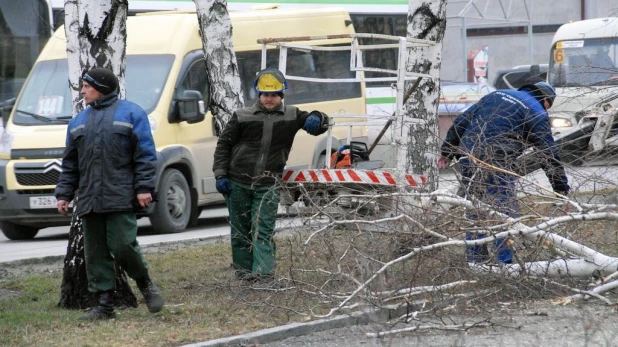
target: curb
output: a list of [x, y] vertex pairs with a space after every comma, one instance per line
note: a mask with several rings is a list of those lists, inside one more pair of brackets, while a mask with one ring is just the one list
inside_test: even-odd
[[300, 336], [332, 329], [342, 328], [357, 325], [362, 325], [379, 321], [385, 321], [399, 317], [411, 311], [409, 306], [398, 305], [376, 310], [354, 312], [350, 314], [343, 314], [330, 318], [313, 321], [305, 323], [292, 323], [285, 325], [261, 330], [245, 334], [201, 342], [185, 345], [182, 347], [215, 347], [247, 345], [256, 345], [278, 341], [292, 337]]

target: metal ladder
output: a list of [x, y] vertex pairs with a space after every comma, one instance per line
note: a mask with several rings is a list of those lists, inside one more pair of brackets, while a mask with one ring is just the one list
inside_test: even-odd
[[[431, 75], [407, 72], [406, 65], [408, 58], [408, 49], [414, 47], [428, 47], [436, 44], [432, 41], [406, 38], [398, 36], [375, 34], [355, 33], [357, 34], [346, 34], [315, 36], [269, 38], [260, 39], [256, 42], [262, 45], [261, 56], [261, 69], [266, 68], [268, 48], [275, 47], [279, 49], [279, 70], [290, 80], [320, 83], [337, 83], [346, 82], [350, 83], [367, 82], [392, 82], [396, 92], [396, 103], [395, 112], [389, 121], [402, 120], [403, 107], [406, 99], [404, 93], [406, 81], [417, 80], [424, 78], [432, 78]], [[292, 49], [305, 52], [312, 51], [350, 51], [350, 60], [349, 69], [356, 74], [353, 78], [321, 78], [287, 75], [287, 62], [288, 54]], [[397, 71], [378, 67], [369, 67], [363, 65], [363, 52], [373, 50], [393, 49], [397, 47], [398, 51]], [[332, 145], [331, 130], [333, 126], [345, 126], [349, 128], [347, 143], [351, 143], [352, 126], [366, 126], [369, 122], [339, 123], [335, 122], [329, 126], [326, 148], [326, 167], [330, 167], [330, 149]], [[331, 46], [303, 44], [297, 42], [306, 42], [331, 40], [350, 39], [350, 45]], [[393, 43], [365, 45], [360, 44], [359, 39], [376, 39], [393, 42]], [[362, 118], [366, 120], [372, 116], [365, 114], [347, 114], [343, 116], [333, 116], [329, 118]], [[365, 72], [375, 72], [388, 76], [386, 77], [365, 77]]]

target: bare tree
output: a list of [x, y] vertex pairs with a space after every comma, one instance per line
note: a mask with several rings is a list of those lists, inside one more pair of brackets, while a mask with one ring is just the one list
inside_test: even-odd
[[[95, 67], [102, 67], [111, 69], [119, 79], [120, 95], [124, 96], [125, 89], [124, 85], [126, 32], [126, 20], [128, 9], [128, 0], [66, 0], [65, 5], [65, 31], [67, 42], [67, 50], [69, 69], [69, 84], [73, 98], [73, 109], [75, 115], [84, 108], [80, 95], [81, 79], [83, 72]], [[95, 306], [98, 302], [96, 295], [88, 291], [88, 281], [86, 275], [84, 252], [82, 222], [75, 214], [72, 219], [67, 252], [64, 262], [63, 278], [61, 286], [61, 295], [59, 306], [64, 308], [79, 309]], [[124, 271], [117, 265], [116, 291], [114, 295], [116, 306], [137, 306], [137, 300], [128, 284]]]
[[211, 86], [210, 93], [210, 109], [217, 123], [217, 128], [222, 130], [234, 111], [244, 106], [244, 99], [242, 91], [239, 71], [232, 40], [232, 27], [227, 8], [227, 0], [194, 0], [196, 5], [198, 18], [204, 50], [204, 55], [209, 81]]

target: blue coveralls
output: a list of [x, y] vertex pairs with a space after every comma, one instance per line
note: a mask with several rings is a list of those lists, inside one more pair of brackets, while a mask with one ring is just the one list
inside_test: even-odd
[[[516, 198], [515, 176], [487, 168], [478, 164], [473, 158], [502, 169], [513, 171], [516, 159], [528, 146], [532, 145], [542, 152], [547, 160], [542, 165], [555, 191], [566, 193], [569, 189], [567, 178], [556, 149], [551, 131], [548, 114], [531, 90], [516, 91], [512, 90], [498, 90], [487, 95], [455, 119], [447, 134], [441, 149], [442, 156], [449, 159], [460, 158], [461, 173], [467, 196], [472, 196], [492, 206], [498, 211], [517, 218], [518, 204]], [[489, 259], [488, 249], [484, 246], [468, 246], [466, 259], [470, 262], [482, 262]], [[498, 261], [509, 264], [512, 260], [512, 252], [501, 239], [495, 242]], [[470, 240], [484, 237], [486, 235], [467, 233], [465, 239]], [[475, 219], [480, 217], [473, 214], [467, 214], [468, 218]]]

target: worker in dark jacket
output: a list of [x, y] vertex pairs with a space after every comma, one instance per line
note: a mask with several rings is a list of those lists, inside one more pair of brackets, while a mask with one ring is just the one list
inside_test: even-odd
[[328, 119], [326, 114], [316, 111], [309, 113], [292, 106], [283, 104], [284, 92], [288, 85], [283, 74], [278, 69], [268, 68], [258, 73], [254, 86], [259, 96], [259, 101], [252, 106], [239, 109], [234, 113], [219, 138], [214, 156], [213, 172], [216, 178], [216, 189], [225, 196], [230, 217], [233, 266], [238, 277], [250, 280], [271, 280], [274, 272], [276, 248], [273, 238], [279, 199], [279, 193], [275, 186], [276, 180], [281, 177], [296, 134], [301, 128], [312, 135], [319, 135], [327, 131]]
[[109, 319], [115, 317], [112, 300], [116, 282], [115, 261], [136, 281], [150, 312], [159, 312], [163, 306], [163, 298], [158, 288], [150, 279], [148, 268], [136, 239], [137, 229], [135, 209], [147, 207], [153, 199], [155, 188], [156, 152], [147, 115], [140, 106], [125, 100], [119, 100], [117, 92], [118, 82], [111, 69], [95, 68], [83, 75], [81, 93], [87, 107], [70, 121], [67, 129], [66, 146], [62, 163], [62, 169], [56, 189], [57, 207], [60, 214], [67, 214], [69, 204], [76, 195], [79, 199], [73, 212], [82, 219], [84, 232], [84, 248], [89, 290], [100, 294], [99, 305], [80, 319], [89, 320]]
[[[492, 206], [497, 210], [513, 217], [517, 216], [518, 211], [515, 188], [516, 177], [510, 173], [514, 171], [516, 159], [528, 146], [533, 146], [543, 154], [544, 161], [542, 166], [555, 192], [566, 196], [570, 190], [566, 175], [553, 140], [547, 111], [553, 104], [556, 94], [554, 88], [546, 82], [539, 82], [532, 85], [524, 85], [518, 91], [510, 90], [499, 90], [488, 94], [455, 119], [447, 134], [441, 149], [442, 157], [437, 161], [440, 168], [447, 168], [451, 159], [458, 158], [460, 163], [462, 179], [466, 190], [466, 194]], [[487, 248], [483, 246], [470, 246], [467, 253], [469, 262], [483, 262], [488, 260]], [[512, 263], [512, 253], [503, 240], [496, 240], [498, 262]], [[467, 239], [481, 238], [485, 235], [467, 233]]]

